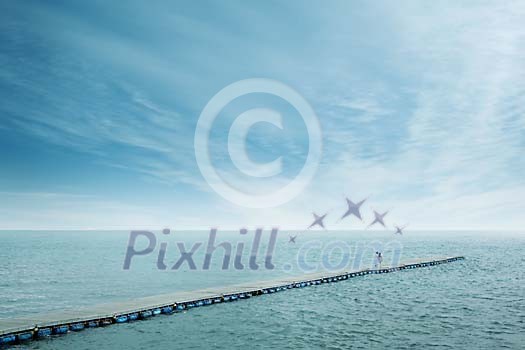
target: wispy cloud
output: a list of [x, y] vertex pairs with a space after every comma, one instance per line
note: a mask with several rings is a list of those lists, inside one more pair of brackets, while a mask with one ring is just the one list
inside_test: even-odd
[[[3, 48], [0, 54], [1, 132], [19, 131], [40, 145], [58, 145], [66, 151], [89, 155], [91, 162], [122, 171], [123, 178], [132, 172], [135, 185], [166, 189], [154, 197], [160, 208], [143, 204], [142, 199], [94, 190], [96, 198], [113, 203], [118, 212], [113, 219], [104, 216], [102, 202], [91, 201], [96, 209], [75, 218], [99, 217], [100, 225], [124, 220], [124, 213], [138, 213], [141, 222], [167, 222], [170, 211], [189, 218], [202, 215], [213, 225], [259, 224], [263, 222], [300, 227], [313, 210], [344, 210], [343, 193], [357, 198], [372, 196], [368, 208], [393, 208], [391, 220], [411, 222], [411, 227], [475, 227], [492, 226], [519, 227], [524, 224], [515, 194], [524, 192], [525, 106], [524, 28], [525, 8], [520, 2], [463, 4], [451, 3], [422, 4], [406, 1], [380, 7], [333, 1], [320, 9], [301, 2], [282, 3], [277, 14], [272, 3], [258, 4], [254, 10], [236, 2], [203, 9], [149, 8], [147, 15], [140, 4], [116, 9], [130, 15], [117, 22], [100, 15], [96, 6], [4, 6], [10, 15], [0, 25]], [[194, 158], [193, 139], [196, 122], [202, 108], [217, 91], [236, 80], [260, 76], [280, 80], [297, 89], [310, 102], [318, 114], [323, 131], [323, 159], [314, 181], [299, 198], [281, 207], [258, 211], [233, 206], [214, 193], [201, 177]], [[229, 160], [226, 146], [228, 128], [221, 124], [211, 147], [220, 171], [237, 186], [263, 192], [282, 185], [297, 172], [304, 157], [305, 136], [293, 124], [286, 131], [262, 130], [250, 136], [249, 152], [255, 158], [284, 152], [292, 170], [269, 184], [259, 184], [239, 176]], [[35, 214], [46, 212], [48, 217], [69, 212], [65, 197], [47, 195], [46, 201], [58, 203], [53, 211], [34, 207]], [[18, 209], [3, 208], [7, 220], [24, 205], [18, 200]], [[120, 178], [107, 176], [108, 187], [119, 185]], [[40, 191], [52, 193], [57, 184], [47, 185]], [[13, 190], [6, 185], [0, 188], [6, 195]], [[300, 18], [292, 28], [288, 18]], [[341, 228], [357, 226], [343, 222]], [[35, 200], [43, 195], [28, 193]], [[79, 182], [76, 189], [86, 188]]]

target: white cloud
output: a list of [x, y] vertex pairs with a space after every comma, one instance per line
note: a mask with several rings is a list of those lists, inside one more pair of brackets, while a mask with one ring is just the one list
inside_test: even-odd
[[[195, 220], [201, 215], [212, 225], [277, 225], [301, 228], [310, 222], [310, 211], [329, 212], [330, 221], [344, 212], [343, 193], [357, 200], [371, 196], [366, 205], [366, 219], [370, 219], [371, 209], [392, 209], [387, 222], [410, 222], [412, 228], [474, 228], [493, 227], [520, 228], [524, 223], [521, 212], [525, 208], [516, 198], [523, 198], [525, 165], [523, 155], [525, 128], [525, 56], [523, 19], [525, 8], [520, 2], [462, 4], [454, 2], [428, 4], [407, 1], [393, 3], [382, 9], [368, 8], [359, 13], [366, 18], [385, 17], [380, 25], [348, 20], [355, 9], [348, 2], [334, 15], [335, 2], [322, 10], [300, 7], [306, 34], [299, 29], [279, 35], [278, 29], [237, 34], [232, 29], [256, 20], [260, 25], [276, 21], [268, 12], [245, 10], [229, 30], [167, 11], [157, 22], [167, 24], [174, 22], [172, 31], [185, 40], [193, 39], [201, 45], [162, 46], [155, 49], [103, 29], [95, 28], [68, 16], [41, 10], [39, 16], [73, 29], [58, 38], [82, 54], [93, 53], [105, 65], [138, 75], [177, 92], [178, 101], [186, 101], [185, 110], [194, 110], [194, 116], [153, 97], [164, 94], [111, 77], [104, 83], [99, 80], [95, 71], [68, 72], [60, 69], [69, 62], [58, 59], [48, 72], [60, 83], [63, 92], [83, 86], [92, 99], [60, 95], [6, 70], [0, 70], [1, 76], [14, 82], [17, 87], [41, 99], [51, 108], [44, 112], [36, 110], [11, 121], [14, 126], [47, 141], [97, 155], [99, 162], [140, 172], [146, 177], [171, 186], [182, 185], [204, 201], [193, 211], [176, 212], [187, 225], [202, 225]], [[297, 88], [315, 107], [323, 125], [325, 154], [316, 179], [301, 196], [284, 206], [263, 210], [239, 208], [224, 201], [214, 193], [198, 174], [193, 157], [193, 123], [207, 98], [228, 83], [256, 73], [279, 79]], [[170, 222], [170, 209], [181, 207], [163, 202], [163, 208], [151, 208], [138, 203], [129, 206], [118, 200], [110, 200], [112, 207], [107, 209], [97, 200], [85, 199], [95, 209], [86, 211], [66, 207], [66, 197], [59, 197], [53, 210], [34, 206], [34, 221], [52, 222], [51, 215], [70, 214], [63, 222], [108, 225], [118, 222], [143, 223]], [[131, 149], [124, 155], [108, 154], [108, 144], [117, 144]], [[4, 208], [6, 222], [23, 225], [22, 217]], [[106, 91], [116, 87], [123, 95], [122, 102], [110, 100]], [[361, 228], [360, 224], [342, 222], [337, 228]], [[3, 108], [11, 112], [18, 110], [18, 104], [6, 102]], [[209, 50], [223, 48], [213, 55], [208, 57]], [[165, 35], [158, 27], [152, 34]], [[273, 187], [259, 186], [261, 192]], [[103, 214], [105, 209], [112, 211], [112, 215]]]

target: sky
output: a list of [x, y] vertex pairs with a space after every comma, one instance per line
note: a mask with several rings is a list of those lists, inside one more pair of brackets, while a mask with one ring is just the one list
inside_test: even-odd
[[[454, 229], [521, 230], [525, 224], [525, 29], [525, 3], [517, 1], [376, 1], [157, 1], [153, 2], [57, 1], [1, 1], [0, 12], [0, 229], [119, 229], [152, 228], [192, 229], [256, 227], [306, 228], [312, 221], [312, 212], [327, 214], [325, 225], [330, 229], [363, 229], [373, 220], [373, 211], [390, 211], [384, 219], [389, 228], [408, 224], [411, 229]], [[297, 92], [314, 110], [321, 132], [322, 150], [313, 177], [296, 197], [271, 207], [249, 208], [222, 197], [207, 181], [196, 160], [195, 133], [204, 108], [220, 90], [238, 81], [259, 78], [280, 82]], [[288, 184], [299, 174], [309, 155], [308, 130], [300, 112], [281, 97], [253, 92], [232, 100], [219, 114], [209, 130], [209, 157], [218, 174], [231, 186], [250, 195], [268, 194]], [[280, 173], [265, 177], [247, 176], [232, 161], [228, 146], [231, 124], [243, 113], [254, 108], [277, 110], [282, 125], [260, 122], [248, 129], [243, 145], [234, 142], [233, 149], [243, 149], [252, 162], [263, 165], [280, 158]], [[356, 202], [368, 198], [362, 208], [363, 222], [352, 217], [339, 220], [346, 209], [345, 196]]]

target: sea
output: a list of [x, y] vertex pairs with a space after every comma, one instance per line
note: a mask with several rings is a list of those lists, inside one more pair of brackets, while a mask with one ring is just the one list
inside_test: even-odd
[[[525, 232], [491, 231], [405, 231], [403, 235], [395, 235], [390, 231], [313, 231], [307, 232], [277, 231], [274, 243], [270, 229], [262, 230], [260, 245], [254, 243], [255, 232], [217, 231], [209, 266], [205, 266], [206, 251], [211, 239], [209, 231], [151, 231], [150, 235], [135, 232], [133, 241], [131, 231], [0, 231], [0, 319], [30, 317], [35, 314], [76, 309], [148, 296], [281, 278], [294, 278], [313, 271], [349, 270], [369, 267], [376, 263], [376, 251], [383, 252], [383, 265], [391, 265], [411, 259], [462, 255], [466, 260], [430, 267], [387, 274], [363, 276], [335, 283], [290, 290], [245, 300], [197, 308], [171, 315], [161, 315], [145, 320], [93, 329], [12, 346], [16, 349], [255, 349], [525, 349]], [[224, 267], [224, 256], [229, 247], [232, 254]], [[126, 255], [130, 266], [125, 267]]]

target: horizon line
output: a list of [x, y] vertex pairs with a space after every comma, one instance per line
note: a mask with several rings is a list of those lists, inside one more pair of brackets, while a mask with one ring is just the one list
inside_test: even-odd
[[[257, 229], [270, 230], [276, 228], [280, 231], [301, 231], [301, 233], [316, 232], [333, 232], [352, 231], [357, 232], [361, 231], [366, 232], [388, 232], [396, 229], [393, 227], [388, 227], [383, 229], [350, 228], [320, 229], [290, 228], [275, 226], [258, 226], [248, 227], [250, 226], [232, 227], [191, 227], [173, 228], [168, 225], [164, 226], [150, 227], [123, 228], [119, 227], [84, 228], [11, 228], [0, 228], [0, 231], [135, 231], [139, 230], [158, 231], [168, 228], [173, 231], [191, 231], [196, 232], [209, 231], [213, 229], [217, 229], [217, 231], [237, 231], [241, 229], [255, 230]], [[521, 229], [513, 228], [453, 228], [435, 228], [416, 227], [405, 230], [408, 232], [421, 231], [439, 232], [450, 231], [473, 231], [488, 232], [492, 231], [515, 232], [519, 232]]]

